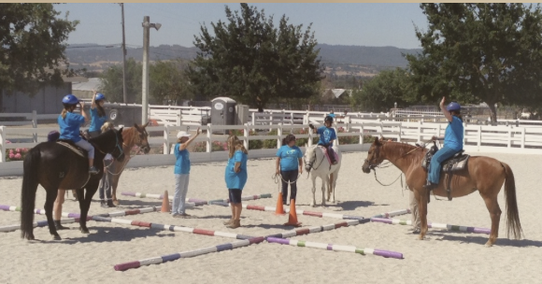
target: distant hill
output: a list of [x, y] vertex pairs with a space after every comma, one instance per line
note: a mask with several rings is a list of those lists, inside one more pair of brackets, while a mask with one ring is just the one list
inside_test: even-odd
[[[374, 47], [319, 44], [317, 47], [320, 51], [322, 62], [326, 67], [326, 73], [334, 73], [339, 76], [344, 75], [367, 76], [371, 76], [382, 70], [397, 67], [407, 67], [407, 62], [401, 54], [413, 54], [421, 51], [421, 49], [402, 49], [394, 47]], [[66, 54], [70, 63], [70, 68], [77, 69], [87, 68], [90, 71], [101, 71], [112, 65], [118, 64], [122, 62], [122, 52], [120, 46], [108, 46], [93, 44], [85, 44], [83, 45], [70, 45], [66, 50]], [[197, 53], [197, 48], [193, 47], [185, 47], [178, 45], [162, 45], [155, 47], [150, 47], [149, 52], [151, 61], [158, 60], [170, 60], [178, 58], [189, 60], [193, 59]], [[127, 48], [127, 58], [133, 57], [137, 62], [142, 60], [143, 48]]]

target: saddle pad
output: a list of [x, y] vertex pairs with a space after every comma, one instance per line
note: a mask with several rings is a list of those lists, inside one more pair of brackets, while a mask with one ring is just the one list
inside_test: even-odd
[[76, 148], [70, 144], [66, 142], [60, 141], [55, 142], [61, 145], [66, 147], [71, 150], [75, 153], [84, 158], [87, 157], [83, 154], [83, 150], [81, 149]]
[[[331, 160], [327, 152], [327, 148], [319, 146], [317, 147], [320, 148], [323, 153], [327, 159], [330, 165], [331, 165]], [[338, 152], [334, 151], [334, 156], [336, 161], [339, 162], [339, 158], [337, 153]]]

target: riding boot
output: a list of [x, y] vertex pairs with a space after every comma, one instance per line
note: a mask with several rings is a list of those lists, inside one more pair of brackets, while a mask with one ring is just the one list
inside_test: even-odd
[[110, 199], [108, 200], [107, 201], [107, 207], [116, 207], [111, 199]]
[[70, 228], [66, 227], [65, 227], [61, 225], [61, 221], [59, 220], [54, 220], [54, 224], [56, 228], [56, 230], [65, 230]]

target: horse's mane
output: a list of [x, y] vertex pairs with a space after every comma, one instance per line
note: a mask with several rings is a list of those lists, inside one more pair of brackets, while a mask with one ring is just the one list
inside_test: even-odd
[[425, 153], [426, 149], [418, 146], [414, 146], [407, 143], [399, 142], [388, 141], [383, 143], [382, 147], [388, 155], [388, 157], [391, 157], [407, 159], [410, 162], [418, 162]]
[[93, 142], [99, 144], [100, 144], [104, 141], [111, 139], [112, 136], [113, 138], [115, 134], [116, 135], [117, 130], [111, 129], [110, 129], [105, 132], [102, 133], [96, 137], [89, 139], [89, 142]]

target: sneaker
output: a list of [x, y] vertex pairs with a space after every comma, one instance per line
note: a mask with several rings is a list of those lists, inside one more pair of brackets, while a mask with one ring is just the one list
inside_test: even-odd
[[101, 200], [101, 207], [104, 208], [108, 208], [109, 207], [107, 203], [103, 200]]
[[89, 173], [94, 175], [99, 173], [99, 171], [93, 166], [89, 168]]
[[335, 165], [339, 163], [337, 161], [333, 161], [332, 164], [333, 165]]
[[420, 234], [421, 231], [420, 228], [416, 228], [412, 230], [412, 234]]
[[191, 215], [184, 213], [182, 213], [178, 215], [182, 218], [186, 218], [191, 217]]

